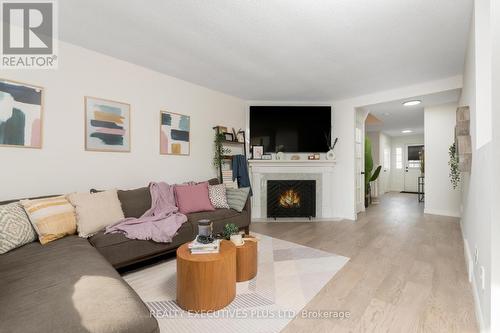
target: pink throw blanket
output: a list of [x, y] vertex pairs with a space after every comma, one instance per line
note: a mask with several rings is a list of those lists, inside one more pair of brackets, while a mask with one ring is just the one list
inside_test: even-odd
[[152, 207], [139, 218], [127, 218], [122, 220], [111, 226], [108, 226], [105, 233], [123, 233], [126, 237], [131, 239], [150, 240], [167, 243], [171, 241], [183, 223], [187, 221], [187, 217], [183, 214], [179, 213], [175, 201], [173, 187], [163, 182], [157, 183], [150, 183], [150, 189], [152, 200]]

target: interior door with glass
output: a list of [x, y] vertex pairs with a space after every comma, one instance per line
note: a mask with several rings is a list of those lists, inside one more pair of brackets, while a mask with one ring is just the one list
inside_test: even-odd
[[408, 144], [406, 147], [404, 182], [404, 192], [418, 192], [418, 178], [421, 174], [420, 166], [421, 164], [420, 157], [424, 150], [424, 145], [420, 144]]

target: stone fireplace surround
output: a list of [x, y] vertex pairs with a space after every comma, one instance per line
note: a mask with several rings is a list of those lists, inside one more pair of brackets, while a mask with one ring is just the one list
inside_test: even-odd
[[[316, 219], [323, 219], [334, 218], [333, 213], [333, 172], [336, 161], [320, 160], [300, 160], [296, 161], [290, 160], [249, 160], [251, 181], [253, 190], [252, 205], [252, 219], [256, 221], [267, 219], [267, 180], [316, 180]], [[301, 219], [305, 221], [309, 219]]]

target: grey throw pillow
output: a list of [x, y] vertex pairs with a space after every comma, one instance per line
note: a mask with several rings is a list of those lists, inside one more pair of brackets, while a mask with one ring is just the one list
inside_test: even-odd
[[229, 207], [241, 213], [245, 205], [249, 194], [250, 188], [251, 187], [246, 187], [244, 188], [240, 188], [236, 189], [228, 188], [226, 189], [226, 193], [227, 201], [229, 205]]
[[0, 254], [3, 254], [11, 250], [26, 244], [32, 242], [36, 239], [36, 234], [23, 207], [17, 202], [0, 206]]

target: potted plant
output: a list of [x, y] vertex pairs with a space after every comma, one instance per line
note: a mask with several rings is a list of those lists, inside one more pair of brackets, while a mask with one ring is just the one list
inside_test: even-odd
[[235, 224], [231, 223], [224, 225], [224, 227], [223, 234], [225, 239], [228, 240], [230, 240], [230, 236], [239, 233], [239, 229]]
[[371, 141], [367, 136], [365, 139], [365, 207], [368, 207], [371, 202], [371, 187], [370, 183], [378, 178], [381, 170], [381, 165], [378, 166], [372, 174], [373, 168], [373, 161], [372, 152]]
[[224, 227], [223, 233], [224, 237], [226, 240], [230, 240], [236, 245], [241, 245], [243, 241], [242, 240], [242, 235], [239, 233], [239, 229], [235, 224], [231, 223], [230, 224], [226, 224]]
[[449, 155], [450, 159], [448, 163], [450, 167], [450, 174], [449, 172], [450, 181], [452, 185], [453, 189], [457, 189], [458, 185], [459, 187], [461, 177], [459, 167], [459, 161], [456, 146], [454, 142], [449, 148]]
[[220, 133], [216, 132], [215, 134], [214, 143], [214, 150], [213, 165], [217, 168], [219, 168], [222, 162], [223, 158], [223, 156], [231, 153], [231, 150], [223, 145], [224, 140], [225, 142], [225, 137], [224, 133]]

